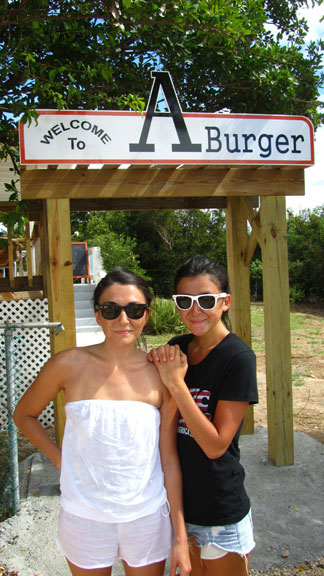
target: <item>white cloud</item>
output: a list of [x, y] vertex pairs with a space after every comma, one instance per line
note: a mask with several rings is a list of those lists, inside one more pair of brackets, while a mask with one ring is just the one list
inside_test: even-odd
[[[313, 209], [324, 204], [324, 126], [320, 126], [315, 133], [315, 166], [305, 169], [305, 196], [286, 197], [286, 207], [291, 209], [296, 213], [305, 208]], [[300, 14], [307, 19], [309, 27], [309, 31], [305, 40], [307, 43], [312, 40], [324, 39], [324, 21], [320, 22], [324, 15], [323, 5], [308, 9], [304, 8], [300, 10]], [[322, 90], [321, 100], [324, 102], [324, 90]]]
[[306, 37], [306, 42], [318, 39], [324, 36], [324, 21], [320, 19], [324, 17], [323, 5], [319, 6], [317, 5], [312, 8], [302, 8], [299, 10], [299, 14], [306, 18], [309, 27], [309, 31]]
[[297, 213], [301, 210], [306, 208], [313, 209], [324, 204], [324, 128], [323, 126], [315, 133], [315, 165], [305, 169], [305, 196], [286, 196], [286, 207]]

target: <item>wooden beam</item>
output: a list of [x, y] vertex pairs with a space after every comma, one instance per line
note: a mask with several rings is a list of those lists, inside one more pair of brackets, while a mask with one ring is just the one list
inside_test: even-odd
[[[70, 200], [70, 206], [71, 212], [78, 211], [101, 211], [124, 210], [147, 210], [170, 209], [225, 209], [227, 205], [227, 197], [176, 197], [162, 198], [99, 198], [85, 199], [83, 198]], [[43, 208], [43, 200], [28, 200], [27, 208], [28, 210], [27, 216], [30, 221], [39, 221]], [[16, 202], [0, 202], [0, 210], [4, 212], [15, 210]], [[250, 205], [254, 208], [259, 207], [259, 198], [255, 196], [248, 199]]]
[[273, 460], [277, 466], [292, 465], [294, 460], [293, 416], [290, 327], [289, 292], [287, 234], [285, 198], [273, 198], [261, 198], [260, 216], [262, 260], [263, 266], [264, 320], [265, 336], [268, 432], [268, 448], [269, 458]]
[[[75, 315], [74, 309], [73, 278], [70, 218], [69, 200], [47, 200], [44, 207], [45, 217], [45, 224], [44, 228], [46, 259], [45, 280], [49, 309], [49, 321], [54, 322], [61, 322], [64, 327], [64, 331], [55, 336], [51, 335], [51, 351], [52, 355], [62, 350], [76, 346]], [[62, 441], [65, 421], [64, 406], [64, 396], [60, 392], [54, 403], [56, 439], [60, 445]]]
[[31, 291], [41, 291], [43, 288], [43, 276], [33, 276], [32, 282], [32, 286], [29, 288], [28, 279], [27, 275], [22, 277], [15, 277], [13, 285], [12, 287], [9, 282], [9, 278], [0, 278], [0, 293], [10, 292]]
[[[230, 309], [230, 317], [233, 330], [242, 340], [251, 347], [251, 325], [250, 278], [249, 265], [246, 265], [244, 257], [248, 240], [247, 227], [247, 222], [243, 202], [243, 198], [228, 198], [228, 204], [226, 212], [227, 257], [227, 263], [232, 297], [232, 301]], [[247, 411], [242, 429], [242, 434], [250, 434], [254, 432], [254, 415], [252, 404]]]
[[[162, 198], [121, 198], [77, 199], [71, 199], [70, 203], [71, 211], [99, 211], [122, 210], [148, 210], [171, 209], [225, 209], [227, 204], [227, 199], [224, 197], [205, 197], [197, 198], [193, 197], [185, 198], [174, 198], [176, 197]], [[258, 200], [256, 197], [254, 200]]]
[[200, 168], [188, 169], [184, 167], [179, 169], [151, 167], [125, 170], [116, 169], [108, 170], [90, 170], [86, 168], [78, 170], [23, 170], [21, 174], [21, 193], [23, 199], [76, 198], [127, 198], [164, 197], [186, 197], [243, 196], [304, 195], [304, 171], [301, 167], [288, 170], [277, 167], [267, 169], [257, 168], [246, 169], [242, 168], [224, 167], [216, 169]]
[[14, 292], [8, 291], [4, 292], [0, 291], [0, 302], [4, 301], [17, 300], [30, 300], [43, 299], [43, 293], [40, 289], [40, 291], [33, 290], [31, 291], [25, 290], [27, 291], [12, 291]]

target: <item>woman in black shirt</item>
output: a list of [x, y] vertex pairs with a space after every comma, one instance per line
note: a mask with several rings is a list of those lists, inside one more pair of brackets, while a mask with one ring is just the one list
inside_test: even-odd
[[194, 257], [182, 265], [176, 273], [174, 299], [182, 320], [191, 333], [173, 338], [168, 344], [152, 350], [148, 358], [155, 363], [163, 382], [172, 394], [179, 410], [178, 439], [178, 448], [183, 475], [185, 520], [191, 545], [192, 575], [197, 576], [247, 576], [249, 565], [249, 553], [255, 547], [249, 500], [244, 487], [244, 470], [241, 464], [238, 441], [243, 419], [249, 404], [258, 403], [255, 355], [247, 345], [230, 331], [227, 314], [231, 301], [226, 270], [215, 261], [202, 257]]

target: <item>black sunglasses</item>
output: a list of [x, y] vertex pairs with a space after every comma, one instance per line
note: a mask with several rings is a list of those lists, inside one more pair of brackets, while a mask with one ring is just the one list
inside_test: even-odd
[[146, 304], [131, 302], [124, 306], [119, 305], [114, 302], [107, 302], [101, 305], [97, 304], [93, 307], [97, 310], [101, 310], [102, 316], [106, 319], [111, 320], [116, 319], [120, 314], [123, 309], [126, 313], [127, 317], [131, 319], [138, 319], [142, 318], [145, 312], [148, 308], [150, 307]]
[[190, 310], [192, 307], [194, 302], [198, 302], [197, 303], [200, 309], [205, 310], [210, 310], [214, 309], [219, 299], [226, 298], [227, 293], [213, 294], [206, 293], [208, 294], [202, 294], [195, 296], [183, 294], [173, 295], [172, 297], [175, 302], [178, 309], [183, 310]]

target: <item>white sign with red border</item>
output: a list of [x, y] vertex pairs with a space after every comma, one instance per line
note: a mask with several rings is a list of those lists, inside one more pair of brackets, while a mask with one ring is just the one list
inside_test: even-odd
[[20, 139], [20, 164], [119, 164], [123, 163], [138, 164], [218, 164], [249, 165], [253, 164], [288, 165], [314, 165], [313, 127], [309, 120], [303, 117], [272, 115], [226, 114], [207, 114], [181, 113], [186, 129], [186, 138], [182, 140], [172, 115], [152, 117], [146, 139], [144, 135], [146, 113], [106, 111], [53, 111], [39, 110], [38, 122], [33, 121], [30, 125], [20, 123], [19, 129]]
[[[151, 71], [153, 82], [146, 112], [140, 113], [123, 111], [68, 111], [38, 110], [38, 121], [33, 120], [29, 125], [19, 123], [21, 164], [217, 164], [240, 165], [262, 164], [279, 165], [313, 165], [314, 158], [313, 128], [308, 118], [280, 115], [269, 115], [194, 113], [183, 113], [169, 71]], [[161, 111], [161, 100], [165, 103]]]

